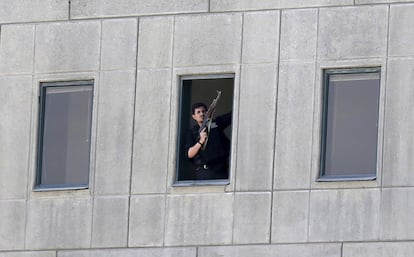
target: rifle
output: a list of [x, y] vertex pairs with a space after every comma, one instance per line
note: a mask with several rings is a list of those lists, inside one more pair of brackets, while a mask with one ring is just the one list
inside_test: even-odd
[[204, 150], [206, 147], [208, 141], [208, 137], [210, 130], [211, 125], [216, 108], [216, 106], [221, 94], [221, 91], [217, 91], [217, 97], [214, 99], [213, 100], [208, 109], [205, 115], [202, 125], [200, 127], [199, 132], [200, 134], [202, 130], [206, 129], [207, 135], [207, 137], [202, 147], [201, 146], [201, 150]]

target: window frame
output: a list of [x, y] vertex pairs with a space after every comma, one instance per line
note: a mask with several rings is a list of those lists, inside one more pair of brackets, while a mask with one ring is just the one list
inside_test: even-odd
[[[33, 191], [50, 191], [73, 190], [88, 189], [90, 188], [92, 159], [92, 136], [93, 126], [94, 104], [95, 89], [94, 80], [90, 79], [91, 80], [82, 80], [60, 81], [54, 81], [40, 82], [39, 86], [38, 107], [39, 105], [38, 116], [37, 147], [36, 148], [37, 152], [36, 156], [35, 175], [35, 181]], [[88, 157], [89, 161], [87, 173], [88, 179], [86, 183], [74, 184], [42, 184], [42, 176], [43, 174], [42, 167], [44, 135], [46, 103], [46, 94], [47, 88], [55, 87], [77, 87], [80, 86], [91, 86], [91, 105], [89, 127], [89, 155]]]
[[[231, 158], [233, 145], [231, 137], [230, 140], [230, 151], [228, 176], [227, 179], [220, 179], [202, 180], [192, 179], [194, 180], [179, 179], [181, 156], [180, 155], [182, 144], [183, 137], [183, 133], [189, 129], [184, 127], [182, 119], [188, 119], [191, 117], [183, 114], [186, 112], [183, 109], [184, 102], [186, 97], [186, 93], [184, 87], [184, 81], [205, 80], [230, 79], [234, 80], [231, 88], [232, 96], [231, 95], [232, 101], [231, 108], [233, 112], [236, 75], [235, 73], [220, 73], [216, 74], [212, 73], [213, 74], [182, 75], [178, 76], [179, 86], [179, 101], [177, 134], [176, 149], [176, 156], [175, 169], [172, 186], [175, 187], [202, 186], [218, 186], [222, 185], [225, 186], [230, 184], [231, 170]], [[232, 123], [230, 126], [232, 131], [234, 130], [233, 125], [234, 120], [234, 116], [232, 116]], [[207, 103], [206, 101], [207, 109], [211, 103], [211, 98]], [[188, 110], [188, 114], [191, 115], [191, 110]], [[222, 101], [222, 97], [219, 102]]]
[[[382, 72], [380, 66], [375, 66], [375, 67], [331, 68], [323, 69], [322, 82], [323, 86], [322, 93], [322, 111], [321, 128], [320, 151], [319, 168], [317, 182], [344, 181], [369, 181], [376, 180], [379, 172], [378, 168], [379, 155], [378, 150], [380, 146], [380, 136], [381, 104], [381, 88]], [[376, 163], [376, 167], [374, 173], [357, 174], [329, 175], [325, 175], [326, 153], [326, 144], [328, 113], [328, 104], [330, 80], [330, 75], [362, 74], [366, 74], [369, 73], [377, 73], [379, 78], [378, 100], [377, 109], [377, 123], [376, 138], [377, 138], [375, 147]]]

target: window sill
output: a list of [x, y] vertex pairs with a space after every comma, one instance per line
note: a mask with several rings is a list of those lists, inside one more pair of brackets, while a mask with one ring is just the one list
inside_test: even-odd
[[78, 186], [65, 186], [57, 187], [59, 186], [51, 187], [44, 187], [46, 186], [41, 187], [37, 187], [33, 189], [33, 192], [41, 192], [58, 191], [69, 191], [80, 190], [84, 190], [89, 189], [89, 187], [85, 185], [81, 186], [82, 185]]
[[182, 187], [201, 186], [219, 186], [223, 185], [224, 186], [230, 184], [229, 180], [227, 179], [219, 179], [215, 180], [192, 180], [182, 181], [178, 181], [173, 184], [173, 187]]
[[316, 179], [316, 182], [337, 182], [356, 181], [369, 181], [376, 180], [376, 175], [365, 175], [363, 176], [324, 176]]

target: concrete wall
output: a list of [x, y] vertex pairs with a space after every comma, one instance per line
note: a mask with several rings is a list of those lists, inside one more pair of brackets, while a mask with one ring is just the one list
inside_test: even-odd
[[[0, 257], [108, 257], [117, 256], [250, 257], [254, 256], [331, 257], [410, 257], [414, 251], [414, 171], [414, 137], [412, 131], [414, 124], [414, 86], [414, 1], [395, 0], [319, 0], [303, 1], [281, 0], [155, 0], [151, 1], [57, 0], [1, 0], [0, 5]], [[378, 174], [376, 181], [342, 182], [316, 182], [318, 170], [321, 110], [322, 68], [381, 66], [381, 84]], [[179, 75], [235, 73], [234, 121], [230, 184], [226, 186], [203, 186], [173, 187], [178, 116]], [[89, 190], [33, 192], [36, 152], [39, 82], [95, 79], [91, 182]]]

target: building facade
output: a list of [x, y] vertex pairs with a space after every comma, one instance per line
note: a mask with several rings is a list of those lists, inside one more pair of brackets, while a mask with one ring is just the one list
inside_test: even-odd
[[[192, 257], [283, 257], [412, 257], [414, 252], [414, 149], [412, 127], [414, 123], [414, 1], [397, 0], [278, 0], [169, 0], [147, 1], [119, 0], [115, 1], [93, 0], [1, 0], [0, 5], [0, 257], [111, 257], [115, 256]], [[229, 179], [223, 182], [177, 184], [177, 147], [181, 129], [182, 78], [220, 78], [224, 74], [233, 78], [232, 108], [233, 114]], [[49, 135], [46, 130], [47, 108], [42, 105], [47, 96], [42, 89], [44, 85], [60, 85], [80, 81], [93, 87], [89, 121], [87, 177], [81, 187], [40, 187], [47, 174], [39, 170], [41, 139]], [[339, 106], [329, 103], [326, 88], [335, 88], [326, 78], [327, 71], [357, 71], [360, 75], [373, 68], [377, 77], [358, 77], [357, 81], [374, 80], [379, 82], [372, 106], [376, 108], [365, 117], [375, 115], [372, 146], [360, 153], [362, 161], [370, 159], [364, 155], [370, 150], [373, 154], [373, 167], [367, 175], [363, 172], [330, 176], [321, 169], [330, 151], [324, 144], [335, 140], [326, 135], [341, 124], [325, 113]], [[361, 92], [357, 90], [349, 94], [358, 112], [366, 109], [357, 99]], [[346, 163], [355, 163], [355, 157], [339, 156]], [[339, 77], [339, 81], [354, 81], [353, 77]], [[355, 142], [345, 137], [344, 142]]]

